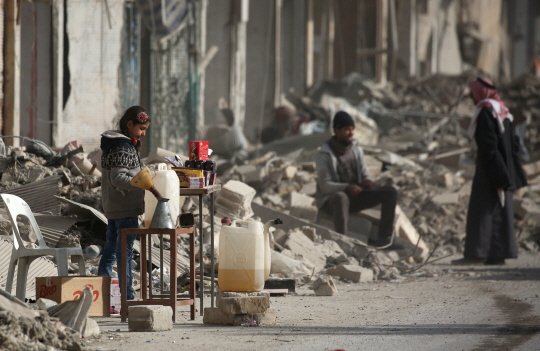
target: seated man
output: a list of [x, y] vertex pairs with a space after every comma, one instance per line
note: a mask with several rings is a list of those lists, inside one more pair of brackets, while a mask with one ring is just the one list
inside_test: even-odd
[[333, 215], [335, 230], [340, 233], [346, 235], [348, 230], [349, 213], [371, 208], [381, 204], [381, 216], [378, 236], [377, 240], [369, 240], [369, 244], [378, 247], [389, 246], [392, 242], [393, 227], [397, 197], [397, 191], [393, 186], [374, 188], [365, 163], [362, 149], [353, 138], [355, 123], [351, 116], [343, 111], [338, 111], [335, 116], [333, 122], [334, 136], [320, 148], [317, 157], [317, 186], [316, 201], [318, 209]]

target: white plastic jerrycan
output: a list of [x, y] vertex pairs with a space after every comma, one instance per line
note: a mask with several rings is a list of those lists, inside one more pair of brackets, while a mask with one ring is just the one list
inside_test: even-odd
[[[175, 225], [180, 212], [179, 204], [180, 188], [179, 179], [175, 171], [167, 169], [167, 165], [163, 163], [158, 164], [154, 170], [153, 182], [155, 187], [164, 198], [168, 198], [171, 215]], [[151, 192], [146, 190], [145, 193], [145, 226], [148, 230], [150, 226], [154, 212], [158, 202], [155, 196]]]
[[269, 235], [268, 231], [270, 226], [282, 223], [280, 219], [268, 222], [263, 226], [262, 222], [254, 221], [233, 221], [230, 226], [225, 225], [221, 227], [219, 246], [219, 264], [218, 285], [222, 291], [237, 292], [255, 292], [264, 290], [264, 283], [270, 274], [271, 260], [271, 254], [269, 244]]

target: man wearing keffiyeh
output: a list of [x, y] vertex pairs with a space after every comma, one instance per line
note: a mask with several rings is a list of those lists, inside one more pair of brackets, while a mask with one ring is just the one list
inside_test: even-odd
[[470, 139], [477, 147], [476, 169], [473, 181], [467, 217], [466, 235], [464, 255], [463, 259], [453, 261], [452, 264], [504, 264], [506, 258], [517, 258], [517, 248], [514, 228], [513, 191], [527, 185], [526, 178], [518, 159], [519, 141], [515, 135], [512, 125], [513, 118], [505, 104], [500, 98], [496, 89], [492, 82], [487, 79], [480, 78], [470, 83], [471, 96], [476, 106], [468, 131]]

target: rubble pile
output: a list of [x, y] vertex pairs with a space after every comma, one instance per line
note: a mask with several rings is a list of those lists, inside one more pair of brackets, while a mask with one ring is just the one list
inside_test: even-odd
[[[313, 128], [299, 128], [303, 133], [263, 145], [250, 153], [246, 150], [227, 155], [219, 154], [212, 157], [216, 162], [222, 189], [217, 195], [215, 203], [215, 268], [219, 271], [218, 244], [222, 218], [241, 220], [262, 219], [261, 208], [270, 209], [276, 215], [288, 216], [290, 225], [272, 232], [272, 277], [295, 278], [301, 284], [315, 281], [321, 273], [347, 281], [358, 282], [375, 279], [400, 279], [416, 265], [424, 263], [426, 259], [463, 252], [467, 209], [474, 167], [475, 152], [466, 135], [466, 127], [474, 108], [464, 88], [478, 72], [468, 72], [460, 76], [435, 76], [394, 83], [381, 88], [359, 74], [352, 74], [339, 82], [319, 82], [302, 98], [288, 94], [287, 99], [297, 112], [316, 122]], [[331, 117], [339, 108], [349, 111], [356, 123], [356, 136], [363, 146], [369, 172], [377, 185], [392, 185], [399, 191], [395, 238], [405, 249], [397, 251], [382, 251], [365, 245], [378, 229], [379, 210], [375, 208], [351, 216], [352, 229], [347, 237], [334, 232], [331, 218], [320, 212], [315, 204], [317, 174], [315, 161], [318, 147], [331, 136], [331, 132], [313, 133], [331, 124]], [[86, 252], [87, 274], [96, 275], [99, 254], [104, 245], [106, 219], [102, 216], [100, 180], [99, 175], [80, 174], [75, 165], [85, 159], [78, 155], [78, 162], [68, 162], [70, 155], [54, 153], [38, 143], [31, 143], [26, 147], [8, 148], [5, 157], [0, 157], [1, 191], [12, 191], [57, 176], [61, 181], [57, 195], [67, 200], [61, 201], [61, 215], [81, 219], [63, 232], [63, 240], [56, 240], [53, 245], [81, 245]], [[536, 252], [540, 241], [540, 156], [540, 121], [531, 117], [539, 112], [540, 80], [533, 76], [524, 76], [500, 87], [500, 95], [515, 115], [523, 117], [526, 124], [525, 143], [529, 150], [531, 160], [524, 167], [532, 186], [516, 193], [514, 203], [518, 241], [521, 248]], [[182, 213], [194, 213], [195, 227], [199, 228], [199, 211], [203, 213], [204, 258], [202, 264], [205, 273], [210, 271], [210, 218], [208, 197], [204, 197], [203, 208], [189, 197], [183, 197], [181, 203]], [[178, 250], [179, 256], [178, 276], [183, 277], [188, 256], [186, 239], [180, 238]], [[10, 235], [10, 224], [5, 215], [0, 215], [1, 235]], [[161, 153], [176, 154], [158, 148], [146, 159], [152, 163], [162, 160]], [[159, 259], [153, 259], [154, 288], [159, 288]], [[334, 294], [330, 278], [324, 278], [324, 294]], [[135, 245], [135, 269], [140, 266], [139, 247]], [[153, 240], [153, 250], [159, 255], [159, 240]], [[134, 272], [136, 290], [140, 290], [138, 273]], [[166, 259], [164, 273], [167, 280], [170, 268]], [[68, 154], [77, 155], [79, 149], [72, 147]], [[78, 272], [76, 265], [70, 264], [70, 273]], [[170, 242], [165, 237], [165, 250], [170, 249]], [[95, 162], [97, 152], [88, 155]], [[31, 246], [32, 235], [27, 235]]]
[[5, 292], [1, 291], [0, 302], [0, 343], [2, 350], [36, 350], [43, 351], [52, 349], [71, 350], [85, 350], [86, 348], [81, 341], [79, 333], [73, 329], [62, 326], [58, 319], [49, 317], [48, 312], [32, 310], [20, 302], [14, 301], [10, 298], [5, 296]]

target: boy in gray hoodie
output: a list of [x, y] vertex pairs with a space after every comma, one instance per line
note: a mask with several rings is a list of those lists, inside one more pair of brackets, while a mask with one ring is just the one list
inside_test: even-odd
[[[140, 138], [144, 136], [150, 124], [150, 119], [146, 110], [139, 106], [132, 106], [126, 110], [118, 124], [118, 130], [110, 130], [102, 133], [101, 146], [103, 152], [101, 161], [103, 170], [102, 177], [102, 200], [104, 211], [108, 221], [105, 245], [98, 269], [98, 276], [111, 276], [113, 264], [117, 261], [117, 269], [119, 274], [121, 267], [120, 257], [121, 251], [121, 229], [138, 228], [138, 216], [144, 212], [144, 190], [131, 186], [130, 181], [140, 171], [142, 167], [139, 155], [141, 144]], [[136, 235], [129, 235], [127, 242], [127, 300], [134, 300], [132, 269], [133, 245]]]

